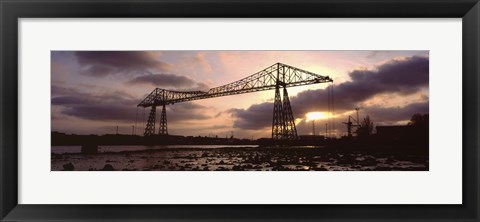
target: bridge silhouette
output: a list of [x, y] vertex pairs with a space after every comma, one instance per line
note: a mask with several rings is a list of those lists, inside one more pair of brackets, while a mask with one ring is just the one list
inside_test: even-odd
[[[162, 106], [159, 130], [158, 135], [168, 135], [166, 108], [167, 105], [171, 105], [177, 103], [211, 98], [269, 90], [275, 89], [272, 128], [272, 139], [277, 140], [294, 140], [298, 138], [297, 132], [287, 90], [287, 87], [291, 87], [315, 84], [333, 82], [329, 76], [324, 76], [281, 63], [277, 63], [245, 78], [228, 84], [212, 88], [207, 91], [174, 91], [160, 88], [156, 88], [136, 106], [145, 108], [151, 107], [150, 113], [145, 127], [144, 136], [150, 136], [155, 135], [156, 109], [157, 106]], [[283, 88], [283, 99], [280, 93], [280, 88]]]

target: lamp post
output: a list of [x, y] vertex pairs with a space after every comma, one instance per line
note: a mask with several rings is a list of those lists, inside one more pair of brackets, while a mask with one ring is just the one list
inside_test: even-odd
[[315, 136], [315, 120], [312, 120], [312, 135]]

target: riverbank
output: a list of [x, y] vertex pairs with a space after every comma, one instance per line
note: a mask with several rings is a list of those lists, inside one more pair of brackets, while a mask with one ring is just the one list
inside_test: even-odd
[[75, 153], [56, 154], [52, 153], [51, 164], [51, 171], [71, 170], [80, 171], [120, 170], [163, 171], [242, 171], [289, 171], [294, 170], [335, 171], [424, 171], [429, 169], [428, 155], [423, 155], [392, 152], [388, 152], [388, 148], [381, 150], [360, 151], [336, 149], [321, 147], [224, 147], [214, 149], [196, 148], [150, 149], [132, 151], [110, 152], [105, 152], [91, 155]]

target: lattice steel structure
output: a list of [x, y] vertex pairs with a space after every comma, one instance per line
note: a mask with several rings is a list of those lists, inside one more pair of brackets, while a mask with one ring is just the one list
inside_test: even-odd
[[[280, 140], [291, 140], [297, 138], [297, 134], [292, 111], [286, 87], [291, 87], [321, 83], [334, 82], [329, 76], [323, 76], [281, 63], [277, 63], [269, 67], [245, 78], [222, 86], [212, 88], [207, 91], [175, 91], [157, 88], [150, 93], [147, 97], [138, 104], [138, 107], [151, 107], [152, 111], [149, 117], [145, 131], [145, 135], [154, 135], [155, 119], [155, 115], [151, 118], [153, 113], [155, 113], [156, 106], [162, 105], [163, 106], [177, 103], [210, 98], [240, 94], [275, 89], [275, 93], [274, 112], [272, 126], [272, 138]], [[159, 133], [163, 135], [168, 134], [166, 126], [166, 111], [164, 116], [163, 108]], [[283, 101], [280, 95], [280, 87], [283, 87]]]
[[282, 106], [283, 104], [284, 122], [283, 131], [282, 135], [284, 140], [292, 140], [297, 139], [297, 133], [293, 115], [286, 87], [284, 87], [283, 94], [283, 101]]
[[275, 91], [274, 106], [273, 116], [272, 125], [272, 139], [274, 139], [278, 140], [283, 139], [284, 123], [284, 119], [283, 106], [280, 93], [279, 87], [276, 87]]
[[166, 110], [166, 106], [165, 103], [162, 107], [162, 111], [160, 120], [159, 135], [168, 135], [167, 123]]
[[156, 111], [156, 107], [154, 104], [151, 108], [151, 109], [148, 120], [146, 126], [144, 134], [146, 136], [153, 135], [155, 132], [155, 125]]

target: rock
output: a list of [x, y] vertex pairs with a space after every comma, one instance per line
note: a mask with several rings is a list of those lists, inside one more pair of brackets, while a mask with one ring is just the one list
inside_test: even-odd
[[108, 164], [107, 164], [100, 170], [105, 171], [113, 171], [114, 169], [112, 165]]
[[385, 163], [390, 164], [394, 163], [395, 161], [396, 160], [392, 157], [388, 157], [386, 161], [385, 162]]
[[245, 167], [245, 169], [254, 169], [254, 166], [251, 164], [247, 164], [243, 167]]
[[74, 169], [74, 165], [71, 163], [66, 163], [68, 164], [64, 164], [63, 167], [64, 171], [73, 171]]
[[232, 170], [237, 171], [242, 171], [245, 169], [243, 167], [239, 165], [236, 165], [232, 167]]
[[286, 169], [281, 165], [276, 165], [278, 166], [274, 166], [272, 169], [272, 171], [283, 171]]
[[393, 170], [393, 168], [386, 166], [378, 166], [380, 167], [376, 167], [375, 170], [376, 171], [389, 171]]
[[317, 167], [319, 168], [315, 168], [312, 170], [319, 171], [328, 171], [326, 168], [322, 167]]
[[371, 157], [366, 157], [364, 161], [360, 162], [360, 165], [365, 166], [373, 166], [377, 165], [377, 163], [376, 159]]

